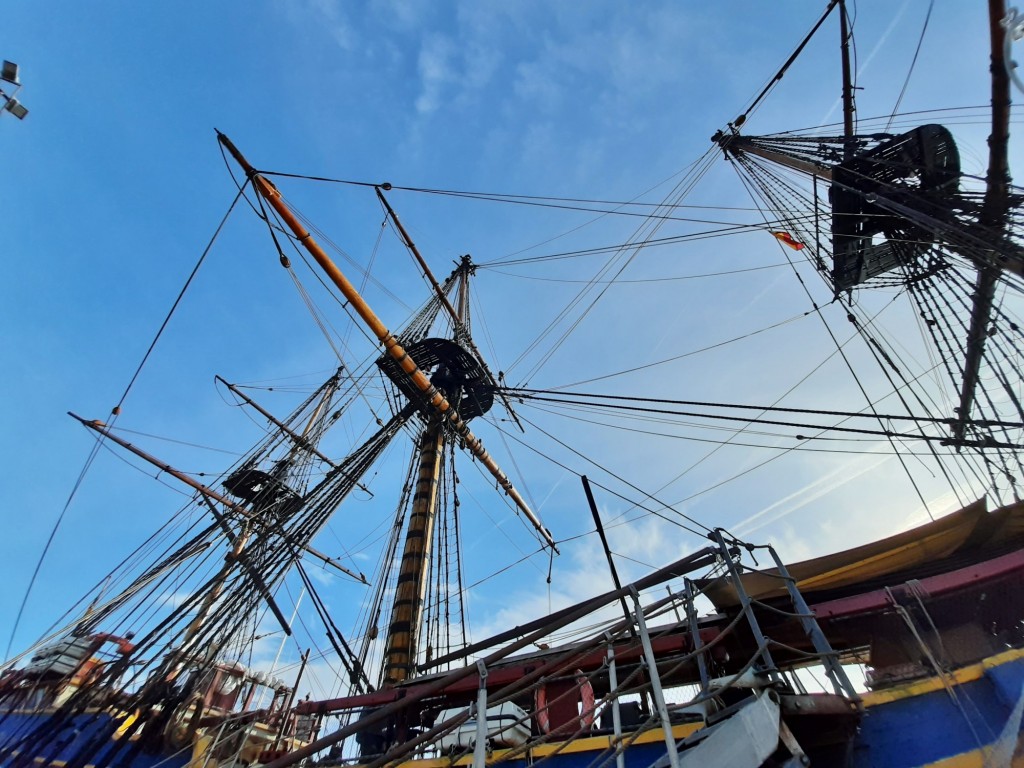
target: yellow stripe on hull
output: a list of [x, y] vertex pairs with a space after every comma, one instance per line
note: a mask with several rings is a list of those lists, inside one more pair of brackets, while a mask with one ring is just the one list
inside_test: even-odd
[[[579, 738], [570, 742], [552, 742], [538, 745], [527, 751], [535, 760], [555, 754], [570, 754], [578, 752], [599, 752], [612, 747], [612, 735], [602, 735]], [[416, 759], [400, 763], [397, 768], [450, 768], [454, 766], [464, 766], [472, 764], [472, 755], [467, 755], [453, 762], [447, 758]], [[641, 734], [630, 743], [637, 745], [664, 741], [663, 729], [657, 728]], [[671, 728], [673, 737], [677, 742], [703, 727], [702, 723], [676, 725]], [[487, 763], [502, 761], [504, 756], [513, 750], [493, 750], [488, 754]]]
[[935, 676], [922, 680], [914, 681], [883, 690], [866, 693], [862, 698], [865, 707], [876, 706], [941, 690], [948, 684], [959, 685], [981, 679], [987, 670], [1024, 658], [1024, 649], [1013, 649], [984, 659], [977, 663], [956, 669], [946, 675], [945, 679]]

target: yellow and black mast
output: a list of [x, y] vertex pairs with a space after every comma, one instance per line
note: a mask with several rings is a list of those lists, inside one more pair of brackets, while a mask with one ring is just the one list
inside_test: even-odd
[[[466, 283], [473, 266], [466, 258], [456, 271], [460, 281], [457, 311], [438, 284], [378, 188], [377, 193], [406, 243], [411, 248], [452, 321], [456, 339], [427, 339], [410, 343], [390, 331], [282, 199], [275, 186], [254, 169], [226, 136], [218, 133], [220, 142], [242, 167], [256, 192], [271, 206], [295, 238], [316, 261], [381, 344], [385, 353], [377, 364], [421, 412], [424, 425], [418, 439], [414, 489], [390, 620], [384, 643], [383, 685], [392, 685], [408, 679], [415, 671], [418, 636], [423, 612], [438, 505], [438, 494], [446, 443], [456, 439], [492, 474], [500, 487], [553, 550], [557, 551], [553, 537], [467, 425], [467, 420], [488, 410], [496, 384], [468, 336]], [[434, 367], [433, 376], [424, 372]]]

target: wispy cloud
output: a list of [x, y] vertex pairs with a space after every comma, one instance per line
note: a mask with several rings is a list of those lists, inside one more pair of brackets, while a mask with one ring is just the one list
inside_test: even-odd
[[327, 31], [340, 48], [346, 51], [351, 51], [355, 49], [356, 36], [347, 15], [343, 4], [338, 0], [308, 0], [305, 9], [301, 3], [285, 2], [283, 6], [287, 15], [292, 22], [298, 25], [308, 24], [310, 14], [316, 17], [316, 23], [319, 29]]
[[416, 110], [421, 114], [428, 114], [437, 110], [441, 105], [444, 91], [456, 78], [452, 61], [455, 51], [455, 46], [449, 38], [438, 34], [424, 39], [418, 58], [418, 69], [421, 85], [420, 93], [416, 100]]
[[866, 459], [858, 462], [852, 466], [845, 464], [832, 470], [737, 523], [731, 529], [734, 534], [741, 537], [746, 536], [801, 509], [830, 494], [859, 477], [880, 467], [890, 461], [892, 457], [886, 456], [880, 459]]

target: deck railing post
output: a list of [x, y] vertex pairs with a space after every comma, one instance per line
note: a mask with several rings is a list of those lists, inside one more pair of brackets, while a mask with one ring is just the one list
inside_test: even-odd
[[618, 684], [613, 638], [609, 632], [604, 632], [607, 640], [607, 659], [610, 693], [612, 697], [611, 706], [613, 729], [613, 740], [615, 752], [616, 768], [625, 768], [625, 762], [622, 744], [622, 729], [619, 698], [617, 690]]
[[709, 686], [709, 680], [706, 661], [704, 654], [701, 650], [703, 645], [694, 604], [695, 594], [692, 582], [689, 578], [684, 578], [685, 602], [685, 608], [693, 644], [693, 650], [696, 655], [699, 674], [701, 682], [702, 694], [707, 694]]
[[771, 679], [776, 680], [780, 677], [768, 647], [768, 641], [761, 629], [753, 610], [750, 599], [742, 583], [740, 571], [733, 559], [725, 542], [722, 530], [716, 528], [712, 533], [714, 540], [718, 543], [721, 553], [730, 575], [730, 579], [735, 589], [758, 649], [758, 653], [764, 666], [764, 671]]
[[656, 658], [654, 654], [638, 593], [636, 587], [632, 586], [630, 590], [635, 614], [651, 686], [651, 690], [662, 725], [667, 752], [671, 768], [679, 768], [679, 759], [670, 719], [660, 681]]
[[487, 717], [487, 670], [483, 661], [478, 659], [477, 664], [479, 679], [479, 685], [476, 703], [476, 736], [473, 754], [473, 768], [485, 768], [487, 748], [487, 730], [488, 726]]
[[825, 636], [811, 610], [799, 590], [795, 581], [773, 547], [769, 546], [768, 550], [775, 563], [790, 596], [791, 602], [800, 619], [802, 625], [815, 650], [820, 656], [837, 695], [845, 695], [857, 701], [859, 697], [833, 649]]

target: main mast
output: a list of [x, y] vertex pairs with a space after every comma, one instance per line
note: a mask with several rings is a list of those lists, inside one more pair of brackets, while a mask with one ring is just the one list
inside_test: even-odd
[[[815, 184], [815, 209], [819, 181], [828, 185], [832, 211], [831, 284], [837, 297], [871, 281], [900, 279], [886, 273], [903, 271], [903, 281], [911, 291], [922, 290], [926, 281], [948, 269], [950, 261], [937, 252], [944, 250], [967, 261], [977, 271], [969, 297], [970, 315], [966, 338], [960, 336], [961, 359], [957, 364], [955, 415], [950, 419], [951, 445], [983, 447], [986, 436], [971, 433], [988, 338], [995, 323], [995, 287], [1008, 274], [1024, 278], [1024, 250], [1009, 230], [1010, 199], [1007, 154], [1009, 115], [1009, 84], [1004, 53], [1004, 0], [989, 0], [991, 36], [992, 114], [989, 166], [984, 196], [979, 202], [960, 189], [961, 172], [958, 149], [950, 132], [941, 125], [924, 125], [901, 134], [856, 135], [854, 124], [854, 104], [849, 59], [849, 34], [844, 1], [832, 2], [822, 19], [835, 7], [839, 6], [842, 61], [843, 136], [833, 137], [810, 135], [744, 136], [738, 131], [747, 118], [744, 114], [712, 138], [727, 155], [756, 179], [764, 174], [777, 184], [787, 184], [758, 162], [762, 161], [812, 176]], [[815, 236], [814, 252], [823, 247]], [[774, 80], [781, 78], [792, 57]]]
[[383, 684], [391, 685], [404, 681], [413, 675], [427, 584], [435, 521], [438, 509], [438, 490], [445, 445], [444, 435], [439, 417], [430, 417], [422, 432], [418, 444], [418, 457], [415, 487], [388, 632], [385, 642]]
[[[417, 453], [412, 476], [413, 493], [407, 517], [404, 540], [384, 644], [381, 684], [387, 686], [398, 684], [414, 676], [420, 648], [426, 645], [429, 656], [429, 639], [420, 638], [431, 573], [437, 574], [441, 566], [432, 567], [432, 560], [440, 555], [434, 551], [439, 539], [435, 534], [436, 521], [442, 513], [440, 495], [446, 453], [451, 449], [454, 436], [445, 429], [444, 421], [437, 413], [425, 412], [420, 415], [422, 427], [417, 440]], [[468, 257], [464, 257], [442, 287], [419, 257], [439, 300], [433, 303], [436, 313], [428, 309], [410, 323], [402, 337], [408, 341], [410, 351], [432, 368], [431, 382], [457, 407], [467, 420], [488, 412], [493, 402], [493, 381], [471, 343], [468, 312], [468, 285], [475, 268]], [[442, 307], [448, 312], [452, 338], [429, 336], [430, 329]], [[393, 360], [385, 355], [377, 363], [394, 380]], [[400, 231], [405, 232], [392, 209], [386, 206]], [[446, 597], [438, 593], [434, 602], [439, 605]], [[449, 514], [459, 514], [455, 503]], [[455, 302], [449, 301], [449, 292], [455, 296]], [[438, 585], [443, 592], [448, 585]]]

